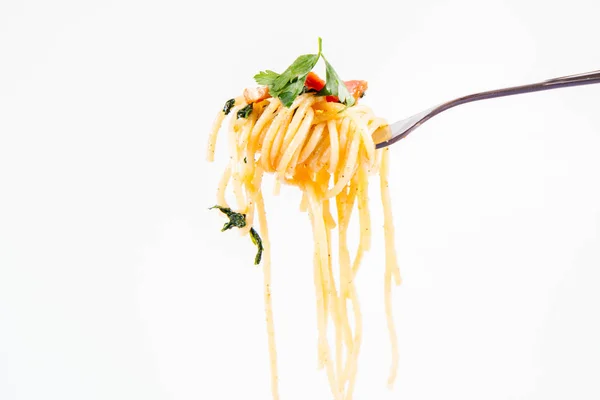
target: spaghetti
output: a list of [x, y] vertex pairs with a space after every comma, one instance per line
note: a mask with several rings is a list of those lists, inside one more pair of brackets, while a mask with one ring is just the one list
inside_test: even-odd
[[[271, 268], [270, 245], [261, 183], [264, 174], [274, 174], [277, 182], [298, 187], [302, 194], [300, 209], [307, 212], [312, 226], [314, 245], [313, 273], [315, 286], [318, 335], [318, 363], [326, 372], [332, 393], [336, 400], [351, 399], [355, 385], [358, 359], [362, 341], [362, 319], [359, 300], [354, 282], [364, 254], [371, 247], [371, 230], [368, 203], [369, 176], [379, 173], [383, 209], [385, 242], [384, 303], [391, 343], [392, 359], [388, 383], [394, 384], [398, 364], [398, 348], [392, 312], [391, 291], [392, 283], [401, 284], [394, 243], [394, 232], [388, 184], [389, 157], [387, 149], [376, 150], [372, 135], [379, 128], [388, 125], [384, 120], [375, 116], [369, 107], [362, 105], [347, 106], [311, 91], [298, 95], [287, 108], [279, 98], [253, 94], [257, 101], [248, 102], [248, 94], [236, 98], [217, 115], [209, 137], [207, 159], [213, 161], [217, 135], [227, 114], [231, 113], [228, 132], [229, 163], [222, 176], [217, 191], [217, 203], [219, 207], [245, 216], [245, 223], [238, 225], [246, 234], [258, 225], [264, 251], [262, 259], [264, 278], [264, 299], [270, 360], [272, 394], [274, 399], [279, 398], [275, 339], [271, 292]], [[358, 211], [360, 237], [357, 251], [352, 258], [347, 244], [348, 226], [355, 207]], [[331, 253], [332, 237], [336, 232], [339, 258], [338, 276], [334, 277]], [[331, 346], [326, 335], [331, 323], [333, 327], [335, 344]], [[225, 194], [230, 187], [236, 204], [228, 204]]]

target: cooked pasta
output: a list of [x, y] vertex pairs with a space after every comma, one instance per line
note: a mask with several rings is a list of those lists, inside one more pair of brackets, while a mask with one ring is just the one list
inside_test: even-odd
[[[271, 260], [269, 234], [261, 185], [264, 174], [274, 174], [277, 184], [295, 185], [301, 192], [300, 209], [307, 212], [311, 223], [314, 243], [313, 272], [315, 290], [318, 337], [318, 365], [325, 369], [333, 397], [337, 400], [352, 399], [358, 368], [358, 359], [363, 338], [363, 322], [355, 281], [364, 254], [371, 246], [371, 231], [368, 195], [369, 176], [379, 174], [384, 220], [385, 260], [383, 296], [391, 345], [392, 360], [389, 377], [389, 386], [395, 381], [398, 362], [398, 347], [392, 311], [392, 284], [401, 284], [394, 242], [394, 230], [388, 184], [389, 157], [388, 149], [376, 150], [372, 134], [388, 124], [363, 105], [346, 106], [314, 91], [298, 95], [287, 107], [278, 97], [270, 97], [264, 93], [247, 92], [233, 100], [217, 115], [209, 137], [207, 159], [213, 161], [217, 136], [226, 114], [231, 114], [227, 135], [229, 162], [224, 171], [217, 190], [217, 205], [223, 210], [245, 217], [245, 222], [237, 225], [246, 234], [257, 228], [262, 240], [262, 262], [264, 278], [264, 298], [270, 361], [272, 393], [274, 399], [279, 399], [277, 363], [271, 291]], [[357, 208], [360, 236], [356, 254], [350, 254], [347, 238], [351, 215]], [[337, 234], [339, 267], [332, 266], [332, 236]], [[333, 326], [334, 344], [329, 342], [327, 332]], [[229, 189], [235, 201], [230, 204], [225, 195]]]

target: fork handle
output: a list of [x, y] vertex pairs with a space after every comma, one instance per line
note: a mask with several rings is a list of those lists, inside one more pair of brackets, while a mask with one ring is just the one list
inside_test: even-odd
[[463, 104], [476, 101], [528, 93], [577, 86], [600, 83], [600, 70], [591, 72], [556, 78], [537, 83], [494, 90], [468, 95], [442, 104], [431, 111], [431, 117], [450, 108]]
[[377, 144], [375, 148], [380, 148], [388, 146], [404, 138], [420, 125], [436, 115], [444, 111], [459, 105], [476, 101], [495, 98], [555, 89], [600, 83], [600, 70], [596, 71], [562, 77], [547, 80], [537, 83], [494, 90], [468, 95], [439, 105], [414, 116], [410, 127], [400, 134], [384, 142]]

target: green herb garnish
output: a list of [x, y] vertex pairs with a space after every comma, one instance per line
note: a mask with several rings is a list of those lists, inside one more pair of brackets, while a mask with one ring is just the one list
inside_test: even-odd
[[237, 114], [237, 118], [247, 118], [251, 113], [253, 109], [253, 105], [251, 104], [249, 104], [247, 105], [239, 110], [238, 110]]
[[229, 208], [222, 207], [217, 205], [214, 206], [209, 209], [215, 209], [215, 208], [219, 210], [229, 218], [229, 222], [225, 223], [221, 230], [222, 232], [230, 229], [234, 227], [242, 228], [246, 226], [246, 221], [245, 214], [238, 213], [234, 212]]
[[231, 99], [227, 101], [224, 106], [223, 109], [224, 114], [227, 115], [230, 113], [231, 109], [234, 105], [235, 103], [235, 99]]
[[250, 236], [252, 241], [257, 247], [258, 251], [255, 257], [255, 265], [256, 265], [260, 264], [262, 257], [262, 253], [264, 249], [262, 243], [262, 241], [260, 237], [253, 227], [250, 231]]
[[316, 66], [317, 62], [321, 57], [325, 60], [326, 66], [326, 86], [317, 94], [337, 96], [340, 102], [348, 106], [354, 105], [355, 101], [348, 91], [344, 83], [339, 77], [331, 65], [327, 61], [322, 53], [322, 41], [320, 37], [318, 39], [318, 53], [299, 56], [281, 75], [271, 70], [261, 71], [253, 77], [258, 84], [268, 86], [271, 96], [279, 98], [285, 107], [290, 107], [295, 99], [301, 94], [306, 91], [304, 84], [308, 73]]
[[[246, 215], [240, 213], [234, 212], [229, 208], [219, 206], [215, 205], [209, 209], [218, 209], [229, 218], [229, 221], [225, 223], [221, 230], [222, 232], [234, 228], [232, 227], [242, 228], [246, 226]], [[263, 249], [262, 241], [259, 235], [254, 228], [250, 228], [250, 236], [252, 241], [257, 247], [257, 253], [255, 257], [255, 265], [258, 265], [260, 263], [262, 256]]]
[[347, 106], [351, 106], [355, 103], [355, 99], [349, 92], [344, 82], [340, 78], [336, 72], [323, 55], [326, 66], [326, 83], [322, 90], [318, 92], [321, 95], [328, 95], [337, 96], [340, 102]]
[[315, 66], [321, 55], [321, 38], [318, 39], [319, 48], [317, 54], [308, 54], [299, 56], [281, 75], [271, 70], [261, 71], [253, 77], [257, 83], [268, 86], [271, 96], [279, 98], [286, 107], [290, 107], [295, 98], [300, 95], [304, 87], [304, 83], [308, 74]]

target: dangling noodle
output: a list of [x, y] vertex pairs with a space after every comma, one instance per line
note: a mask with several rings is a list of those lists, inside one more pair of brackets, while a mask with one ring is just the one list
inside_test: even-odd
[[[235, 118], [236, 112], [247, 105], [243, 96], [236, 98], [229, 127], [228, 140], [230, 161], [222, 176], [217, 192], [217, 204], [246, 215], [247, 226], [243, 228], [246, 234], [255, 222], [254, 213], [258, 215], [257, 220], [264, 247], [263, 263], [265, 308], [270, 359], [272, 394], [274, 399], [279, 399], [277, 366], [271, 293], [271, 268], [270, 245], [261, 186], [264, 173], [273, 173], [276, 178], [276, 188], [281, 183], [297, 186], [302, 193], [300, 209], [307, 212], [312, 226], [314, 245], [314, 281], [316, 296], [318, 339], [317, 364], [325, 369], [334, 399], [339, 400], [351, 399], [355, 385], [358, 357], [362, 341], [362, 319], [355, 281], [363, 255], [371, 247], [371, 229], [368, 199], [368, 176], [379, 171], [384, 220], [385, 248], [384, 303], [391, 344], [392, 361], [388, 383], [391, 387], [395, 379], [398, 363], [398, 346], [392, 312], [391, 283], [400, 284], [400, 276], [394, 244], [394, 230], [388, 184], [389, 157], [387, 149], [376, 151], [372, 135], [379, 128], [388, 124], [375, 116], [369, 108], [362, 105], [345, 108], [342, 104], [325, 101], [324, 97], [308, 93], [298, 96], [288, 109], [276, 98], [268, 98], [252, 105], [252, 111], [247, 118]], [[359, 245], [353, 258], [348, 248], [347, 233], [351, 215], [354, 207], [358, 208], [360, 232]], [[213, 161], [217, 135], [225, 116], [224, 112], [219, 112], [209, 137], [208, 160]], [[336, 227], [339, 259], [339, 277], [334, 277], [331, 253], [332, 232]], [[225, 195], [227, 187], [232, 189], [236, 204], [230, 207], [226, 202]], [[331, 348], [327, 336], [329, 322], [333, 324], [335, 345]], [[336, 208], [335, 219], [331, 212], [332, 204]]]

